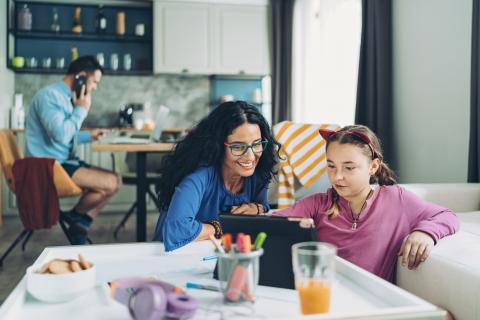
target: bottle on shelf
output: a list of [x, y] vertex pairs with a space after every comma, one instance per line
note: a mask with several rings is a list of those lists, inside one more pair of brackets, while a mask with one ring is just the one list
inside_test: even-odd
[[53, 8], [52, 11], [52, 23], [50, 28], [52, 32], [58, 32], [60, 31], [60, 27], [59, 18], [58, 12], [56, 8]]
[[124, 35], [125, 33], [125, 12], [121, 11], [116, 13], [116, 34], [119, 35]]
[[71, 50], [71, 61], [73, 61], [77, 59], [78, 57], [78, 49], [76, 47], [72, 47]]
[[73, 21], [72, 32], [75, 33], [79, 34], [82, 33], [81, 14], [81, 9], [80, 7], [76, 7], [74, 13]]
[[28, 31], [32, 30], [32, 13], [30, 9], [26, 4], [19, 10], [17, 24], [19, 30]]
[[25, 115], [25, 111], [23, 107], [23, 95], [21, 94], [15, 94], [14, 105], [11, 109], [11, 113], [10, 126], [13, 129], [24, 129]]
[[99, 5], [99, 6], [96, 18], [96, 32], [99, 33], [106, 33], [107, 27], [107, 19], [103, 12], [103, 5]]

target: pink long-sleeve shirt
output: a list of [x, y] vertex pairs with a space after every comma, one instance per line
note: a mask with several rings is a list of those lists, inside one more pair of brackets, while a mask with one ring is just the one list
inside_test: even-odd
[[425, 201], [398, 185], [376, 187], [359, 217], [356, 230], [352, 230], [352, 212], [346, 200], [340, 197], [338, 201], [340, 213], [337, 217], [329, 219], [325, 213], [331, 207], [332, 188], [325, 193], [314, 194], [299, 201], [291, 207], [274, 213], [274, 215], [313, 218], [317, 232], [317, 240], [334, 244], [338, 247], [338, 255], [347, 260], [391, 282], [395, 282], [395, 270], [398, 252], [405, 237], [414, 230], [422, 231], [430, 235], [436, 243], [441, 238], [456, 232], [459, 227], [459, 221], [456, 215], [450, 210]]

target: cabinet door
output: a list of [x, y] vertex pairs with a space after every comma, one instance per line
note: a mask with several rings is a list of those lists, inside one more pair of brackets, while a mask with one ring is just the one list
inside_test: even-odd
[[212, 55], [212, 14], [211, 5], [198, 3], [164, 3], [158, 0], [154, 5], [154, 69], [155, 73], [178, 73], [209, 74], [213, 72], [212, 63], [215, 59]]
[[270, 74], [270, 62], [268, 28], [268, 13], [267, 6], [239, 5], [222, 5], [217, 7], [217, 27], [216, 32], [218, 57], [216, 74], [234, 74], [265, 75]]

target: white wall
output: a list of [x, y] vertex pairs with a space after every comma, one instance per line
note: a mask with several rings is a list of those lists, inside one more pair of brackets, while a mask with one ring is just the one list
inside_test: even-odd
[[466, 182], [467, 178], [470, 102], [470, 76], [472, 0], [394, 0], [393, 5], [393, 82], [394, 112], [398, 166], [397, 170], [401, 182]]
[[0, 9], [0, 128], [4, 128], [8, 126], [8, 112], [11, 105], [13, 101], [14, 83], [14, 77], [12, 72], [6, 68], [6, 39], [7, 35], [6, 20], [7, 16], [5, 3], [1, 0]]

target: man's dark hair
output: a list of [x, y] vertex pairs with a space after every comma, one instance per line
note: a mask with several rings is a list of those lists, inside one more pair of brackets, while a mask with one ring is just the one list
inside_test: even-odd
[[102, 67], [94, 56], [82, 56], [71, 62], [68, 68], [67, 73], [69, 75], [74, 75], [84, 71], [88, 73], [92, 73], [96, 71], [96, 70], [100, 70], [103, 75], [104, 71]]

